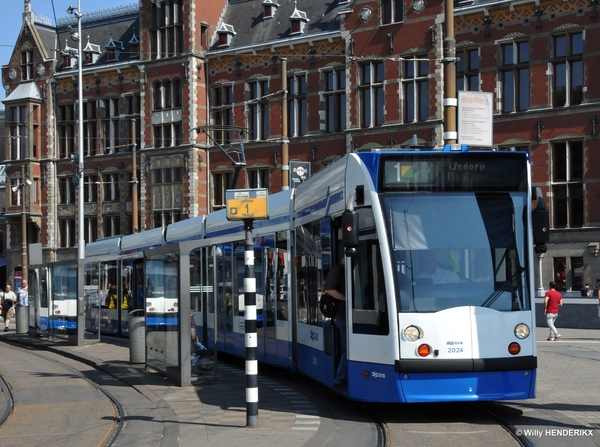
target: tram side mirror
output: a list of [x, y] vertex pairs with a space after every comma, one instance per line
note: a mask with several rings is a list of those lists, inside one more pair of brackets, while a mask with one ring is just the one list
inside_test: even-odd
[[354, 257], [357, 253], [357, 249], [354, 247], [346, 247], [345, 250], [345, 255], [348, 257]]
[[532, 219], [533, 239], [535, 246], [535, 250], [537, 254], [545, 253], [547, 250], [546, 243], [549, 242], [549, 226], [550, 228], [549, 212], [541, 195], [538, 195], [537, 199], [538, 199], [537, 207], [532, 212]]
[[346, 249], [350, 248], [354, 248], [358, 247], [359, 243], [359, 216], [357, 212], [346, 210], [342, 215], [343, 244]]

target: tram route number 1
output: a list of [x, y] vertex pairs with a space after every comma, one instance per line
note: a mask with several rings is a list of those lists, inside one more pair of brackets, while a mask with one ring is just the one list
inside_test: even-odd
[[266, 189], [250, 189], [246, 190], [230, 190], [226, 191], [227, 197], [227, 220], [233, 220], [256, 219], [268, 219], [268, 195]]

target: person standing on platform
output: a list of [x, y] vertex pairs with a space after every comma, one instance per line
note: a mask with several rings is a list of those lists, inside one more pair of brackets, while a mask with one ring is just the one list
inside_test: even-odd
[[554, 324], [559, 312], [559, 307], [562, 306], [562, 295], [556, 290], [557, 284], [554, 280], [549, 283], [550, 290], [546, 293], [544, 303], [544, 310], [550, 332], [549, 336], [547, 340], [552, 341], [558, 340], [561, 336]]
[[584, 297], [590, 297], [592, 293], [592, 291], [590, 283], [586, 283], [584, 287], [581, 290], [581, 296]]
[[337, 311], [333, 321], [338, 330], [342, 350], [339, 363], [334, 381], [334, 389], [343, 390], [347, 389], [347, 349], [346, 326], [346, 305], [345, 282], [345, 257], [342, 257], [342, 260], [334, 267], [329, 272], [323, 286], [323, 291], [338, 301]]
[[0, 297], [2, 310], [2, 314], [4, 318], [4, 323], [5, 325], [4, 332], [9, 332], [9, 327], [10, 319], [14, 313], [14, 305], [17, 301], [17, 298], [15, 294], [11, 289], [11, 285], [7, 284], [4, 292], [0, 293]]

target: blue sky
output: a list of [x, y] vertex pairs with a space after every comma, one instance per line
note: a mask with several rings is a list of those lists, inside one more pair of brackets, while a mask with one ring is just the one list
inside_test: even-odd
[[[0, 67], [8, 64], [22, 24], [22, 16], [24, 9], [25, 0], [2, 0], [0, 19]], [[60, 18], [68, 15], [66, 10], [70, 5], [77, 6], [77, 0], [30, 0], [34, 12], [51, 19], [52, 24], [55, 24], [55, 17]], [[135, 3], [139, 0], [80, 0], [81, 8], [81, 12], [85, 14], [88, 11], [96, 11], [118, 6]], [[5, 98], [5, 89], [0, 87], [0, 100]], [[0, 109], [5, 107], [0, 103]]]

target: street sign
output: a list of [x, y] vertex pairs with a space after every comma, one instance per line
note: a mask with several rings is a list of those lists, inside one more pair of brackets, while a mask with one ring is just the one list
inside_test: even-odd
[[269, 218], [268, 213], [268, 190], [264, 188], [257, 189], [226, 190], [227, 220], [236, 220], [255, 219], [264, 220]]
[[486, 147], [493, 147], [493, 94], [488, 92], [470, 91], [458, 91], [458, 143], [469, 146]]

